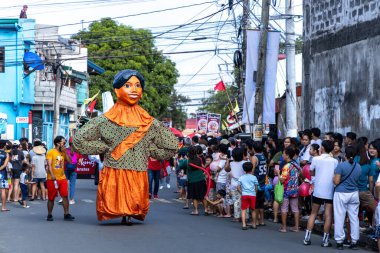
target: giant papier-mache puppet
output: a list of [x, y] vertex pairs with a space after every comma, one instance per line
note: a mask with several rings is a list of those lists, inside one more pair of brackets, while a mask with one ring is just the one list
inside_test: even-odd
[[141, 98], [145, 83], [143, 76], [137, 71], [128, 69], [120, 72], [116, 75], [113, 84], [114, 90], [118, 99], [114, 106], [104, 114], [89, 121], [75, 134], [73, 141], [73, 147], [79, 154], [104, 154], [104, 167], [98, 187], [97, 202], [97, 214], [99, 222], [115, 218], [123, 217], [122, 223], [131, 224], [131, 217], [143, 221], [149, 210], [149, 193], [147, 167], [148, 156], [158, 159], [168, 159], [176, 153], [178, 146], [178, 141], [172, 132], [151, 116], [137, 104]]

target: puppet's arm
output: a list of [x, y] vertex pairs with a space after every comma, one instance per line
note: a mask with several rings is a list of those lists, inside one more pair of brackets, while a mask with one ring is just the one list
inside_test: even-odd
[[154, 136], [151, 143], [149, 148], [150, 154], [150, 156], [156, 159], [160, 159], [165, 160], [169, 159], [175, 155], [178, 150], [178, 140], [172, 132], [157, 121], [155, 120], [152, 125], [151, 130], [154, 134], [153, 133]]
[[101, 140], [100, 128], [101, 128], [106, 119], [102, 117], [98, 117], [93, 119], [88, 122], [80, 129], [75, 133], [73, 141], [73, 148], [77, 153], [82, 154], [102, 154], [106, 152], [109, 148], [109, 147], [105, 142]]

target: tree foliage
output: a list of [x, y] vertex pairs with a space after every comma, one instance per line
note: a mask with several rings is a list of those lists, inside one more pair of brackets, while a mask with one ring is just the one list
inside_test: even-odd
[[[149, 112], [152, 116], [157, 117], [168, 112], [168, 106], [171, 105], [173, 98], [174, 85], [177, 81], [178, 73], [174, 63], [163, 55], [154, 45], [154, 39], [151, 32], [145, 29], [133, 29], [132, 27], [120, 24], [109, 18], [105, 18], [91, 24], [88, 29], [79, 32], [72, 37], [76, 39], [81, 39], [82, 43], [88, 48], [88, 57], [98, 65], [105, 69], [105, 73], [101, 75], [91, 77], [89, 85], [90, 89], [90, 96], [94, 95], [100, 90], [101, 92], [113, 90], [112, 84], [115, 74], [121, 70], [128, 69], [136, 69], [144, 76], [146, 85], [140, 105]], [[101, 109], [103, 103], [98, 103], [97, 108]], [[101, 101], [101, 97], [97, 98]]]
[[183, 109], [183, 104], [192, 101], [187, 97], [179, 94], [174, 90], [172, 94], [169, 106], [167, 111], [163, 113], [160, 117], [164, 117], [171, 118], [173, 127], [181, 130], [185, 129], [185, 127], [187, 116]]
[[[298, 54], [302, 53], [303, 47], [303, 38], [301, 37], [297, 37], [295, 41], [295, 48], [296, 52], [294, 53]], [[279, 51], [280, 54], [285, 54], [286, 48], [286, 46], [285, 42], [280, 42], [280, 46]]]
[[[227, 92], [225, 91], [219, 91], [215, 93], [213, 90], [209, 91], [210, 96], [204, 99], [202, 99], [202, 104], [205, 104], [197, 110], [200, 112], [204, 112], [215, 113], [221, 114], [222, 119], [226, 119], [226, 118], [230, 111], [232, 111], [233, 107], [235, 107], [235, 100], [239, 98], [237, 96], [238, 92], [238, 88], [234, 86], [228, 85], [226, 85]], [[232, 108], [231, 106], [228, 98], [228, 94], [232, 103]]]

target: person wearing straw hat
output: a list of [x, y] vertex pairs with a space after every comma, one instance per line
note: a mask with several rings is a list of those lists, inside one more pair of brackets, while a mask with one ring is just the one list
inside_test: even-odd
[[41, 142], [35, 141], [35, 145], [32, 150], [35, 154], [36, 155], [33, 155], [31, 163], [32, 167], [32, 176], [31, 181], [35, 183], [32, 186], [32, 196], [30, 200], [31, 201], [33, 201], [36, 196], [37, 191], [37, 187], [39, 184], [41, 191], [42, 200], [46, 200], [46, 192], [45, 188], [46, 176], [46, 164], [47, 164], [45, 155], [46, 151]]

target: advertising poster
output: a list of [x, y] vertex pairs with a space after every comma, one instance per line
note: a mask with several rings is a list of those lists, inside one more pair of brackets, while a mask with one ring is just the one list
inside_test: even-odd
[[208, 115], [207, 132], [208, 133], [218, 133], [220, 129], [221, 118], [221, 114], [217, 114], [209, 113]]
[[83, 155], [83, 159], [82, 162], [77, 164], [77, 170], [78, 178], [85, 179], [93, 178], [95, 174], [95, 170], [97, 166], [98, 166], [96, 162], [89, 160], [88, 156], [87, 155]]
[[197, 132], [202, 131], [207, 132], [208, 115], [207, 113], [197, 113]]

